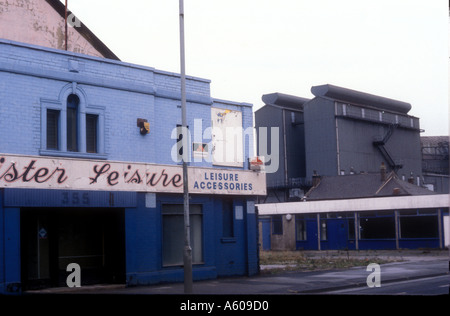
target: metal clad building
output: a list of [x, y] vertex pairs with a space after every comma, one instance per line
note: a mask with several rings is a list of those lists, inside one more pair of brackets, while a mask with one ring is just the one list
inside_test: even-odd
[[314, 170], [323, 175], [332, 175], [347, 174], [351, 172], [377, 172], [382, 161], [386, 164], [388, 171], [394, 170], [400, 175], [410, 176], [412, 174], [421, 177], [422, 171], [420, 148], [420, 134], [419, 119], [408, 115], [411, 106], [407, 103], [330, 85], [312, 87], [311, 91], [316, 97], [305, 105], [305, 130], [307, 177], [311, 177]]
[[[412, 106], [408, 103], [328, 84], [311, 87], [314, 98], [301, 103], [302, 133], [297, 132], [295, 146], [292, 137], [295, 124], [286, 124], [282, 114], [291, 111], [289, 101], [297, 97], [274, 98], [281, 94], [275, 93], [263, 98], [265, 106], [254, 113], [257, 132], [261, 133], [260, 127], [268, 125], [279, 128], [280, 134], [280, 171], [267, 174], [268, 196], [259, 200], [258, 206], [260, 218], [260, 243], [263, 249], [391, 249], [429, 247], [443, 247], [448, 245], [448, 192], [445, 188], [449, 175], [434, 174], [422, 166], [423, 156], [425, 167], [442, 166], [448, 158], [448, 138], [422, 152], [419, 119], [408, 114]], [[304, 171], [295, 185], [287, 180], [300, 176], [291, 165], [301, 166]], [[281, 179], [284, 174], [284, 187], [275, 185]], [[269, 100], [279, 100], [278, 107], [273, 106]], [[296, 153], [297, 148], [303, 148], [297, 155], [289, 155], [289, 151]], [[264, 155], [264, 151], [258, 150], [259, 155]]]

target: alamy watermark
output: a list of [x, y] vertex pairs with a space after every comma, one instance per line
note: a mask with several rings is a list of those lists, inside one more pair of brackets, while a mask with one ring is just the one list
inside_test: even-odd
[[76, 287], [81, 287], [81, 269], [79, 264], [75, 263], [71, 263], [67, 266], [66, 270], [67, 272], [71, 272], [67, 277], [66, 282], [67, 286], [71, 288]]
[[81, 21], [72, 13], [70, 13], [67, 17], [67, 24], [72, 27], [81, 27]]
[[366, 280], [366, 282], [367, 286], [371, 288], [376, 287], [381, 287], [381, 268], [379, 264], [374, 263], [370, 263], [367, 267], [366, 270], [371, 272], [368, 276]]
[[[194, 126], [189, 128], [180, 126], [173, 129], [171, 133], [171, 139], [177, 140], [171, 149], [171, 157], [172, 161], [178, 163], [182, 161], [191, 162], [200, 162], [204, 161], [216, 164], [230, 165], [243, 163], [245, 156], [250, 157], [254, 157], [253, 146], [254, 127], [250, 127], [246, 128], [229, 126], [221, 128], [217, 127], [208, 127], [203, 130], [202, 119], [194, 119]], [[277, 171], [279, 167], [279, 155], [280, 145], [279, 128], [277, 127], [260, 127], [256, 129], [258, 145], [258, 156], [264, 157], [265, 161], [264, 171], [267, 173], [273, 173]], [[207, 151], [206, 153], [191, 150], [190, 144], [204, 144], [204, 146], [197, 146], [194, 148]], [[244, 149], [249, 150], [244, 156]]]

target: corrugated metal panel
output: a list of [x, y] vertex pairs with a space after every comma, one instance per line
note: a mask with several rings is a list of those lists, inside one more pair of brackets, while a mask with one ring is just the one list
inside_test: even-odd
[[57, 190], [20, 189], [4, 189], [4, 206], [9, 207], [136, 207], [137, 203], [137, 192], [118, 192], [96, 191]]

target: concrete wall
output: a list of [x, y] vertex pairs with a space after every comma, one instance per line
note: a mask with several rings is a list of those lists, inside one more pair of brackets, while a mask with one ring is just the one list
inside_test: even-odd
[[294, 216], [290, 216], [290, 220], [288, 220], [286, 215], [283, 215], [282, 218], [283, 230], [283, 234], [278, 235], [271, 233], [271, 250], [296, 250], [295, 229], [295, 221]]

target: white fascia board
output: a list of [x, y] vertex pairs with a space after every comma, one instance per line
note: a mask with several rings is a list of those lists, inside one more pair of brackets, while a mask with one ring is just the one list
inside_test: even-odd
[[428, 208], [448, 208], [450, 204], [450, 194], [440, 194], [438, 195], [427, 195], [411, 196], [370, 198], [333, 200], [311, 201], [276, 203], [257, 204], [259, 215], [290, 214], [320, 213], [327, 212], [341, 212], [364, 211], [387, 210], [415, 209]]

